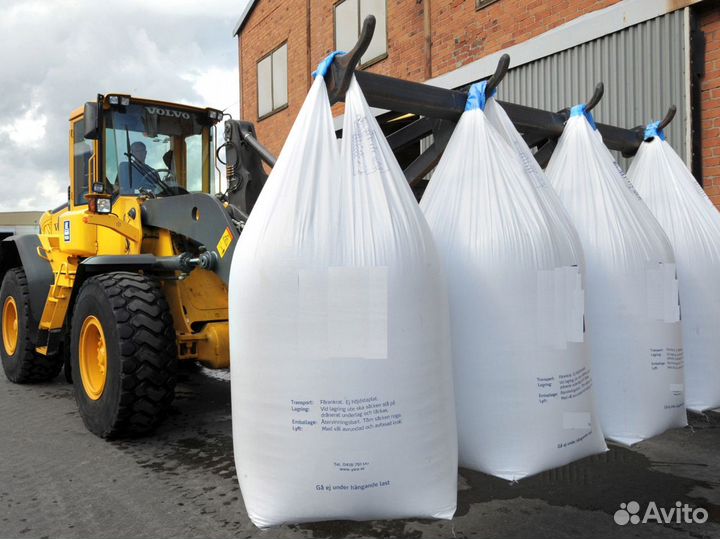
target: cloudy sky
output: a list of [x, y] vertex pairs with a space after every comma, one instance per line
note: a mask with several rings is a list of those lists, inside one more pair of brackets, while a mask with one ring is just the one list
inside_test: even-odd
[[237, 44], [231, 33], [246, 0], [0, 0], [0, 162], [0, 211], [43, 210], [55, 207], [65, 201], [68, 182], [68, 118], [71, 111], [101, 93], [114, 92], [225, 109], [236, 117], [238, 97]]

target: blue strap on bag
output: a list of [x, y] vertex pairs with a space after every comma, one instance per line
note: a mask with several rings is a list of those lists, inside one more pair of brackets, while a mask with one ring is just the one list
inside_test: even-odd
[[[484, 110], [486, 105], [487, 100], [486, 93], [487, 81], [482, 81], [472, 85], [468, 92], [468, 97], [466, 102], [465, 111], [475, 110], [477, 109]], [[494, 89], [489, 97], [494, 97], [497, 93], [496, 89]]]
[[579, 104], [572, 107], [570, 113], [570, 117], [579, 116], [584, 116], [587, 120], [594, 130], [597, 130], [592, 114], [586, 110], [586, 104]]
[[344, 51], [337, 50], [328, 55], [317, 67], [316, 71], [312, 72], [312, 77], [315, 78], [319, 75], [324, 78], [329, 70], [332, 63], [333, 63], [335, 56], [340, 55], [346, 54], [346, 52]]
[[666, 140], [666, 138], [663, 130], [659, 129], [660, 121], [656, 121], [651, 123], [646, 126], [644, 133], [644, 141], [648, 141], [657, 136], [660, 140]]

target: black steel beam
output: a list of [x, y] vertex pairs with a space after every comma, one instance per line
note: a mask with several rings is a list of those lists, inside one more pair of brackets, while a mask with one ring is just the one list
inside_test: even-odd
[[[441, 88], [426, 84], [404, 80], [355, 69], [363, 53], [367, 50], [375, 29], [375, 18], [369, 14], [365, 19], [357, 42], [351, 51], [334, 57], [325, 76], [329, 97], [331, 104], [344, 100], [345, 94], [354, 74], [370, 106], [400, 113], [410, 113], [438, 120], [457, 122], [464, 111], [467, 99], [467, 92]], [[503, 107], [518, 131], [524, 134], [531, 133], [530, 141], [541, 145], [544, 140], [556, 140], [561, 136], [569, 113], [567, 109], [557, 113], [501, 101]], [[604, 124], [596, 124], [607, 147], [621, 152], [625, 155], [634, 155], [642, 142], [642, 133], [636, 129], [626, 129]], [[509, 67], [510, 57], [506, 54], [501, 57], [494, 75], [489, 79], [486, 95], [503, 79]], [[588, 112], [601, 100], [604, 90], [603, 82], [599, 82], [595, 87], [593, 95], [586, 104]], [[408, 142], [406, 137], [411, 131], [407, 131], [405, 135], [398, 135], [396, 141]], [[437, 146], [436, 152], [442, 153], [444, 147]]]
[[509, 117], [518, 131], [523, 133], [532, 131], [547, 138], [556, 138], [560, 136], [564, 128], [564, 124], [567, 118], [564, 114], [547, 111], [513, 103], [502, 101], [498, 101]]
[[596, 123], [597, 129], [602, 136], [604, 144], [610, 149], [620, 151], [625, 157], [630, 157], [635, 155], [643, 141], [644, 130], [637, 130], [617, 127], [612, 125]]
[[464, 110], [467, 97], [466, 93], [446, 89], [363, 71], [356, 71], [355, 76], [370, 106], [402, 113], [413, 113], [418, 115], [457, 121]]
[[531, 148], [536, 147], [540, 147], [544, 142], [548, 140], [548, 136], [544, 134], [539, 134], [535, 131], [531, 131], [521, 134], [526, 144]]
[[387, 136], [387, 140], [390, 146], [394, 150], [398, 150], [411, 143], [416, 142], [421, 138], [428, 135], [432, 132], [434, 122], [431, 118], [425, 117], [416, 120], [404, 127]]
[[[363, 71], [356, 71], [355, 75], [370, 106], [390, 110], [401, 113], [411, 113], [432, 118], [458, 121], [465, 108], [467, 97], [466, 93]], [[546, 138], [560, 138], [567, 118], [567, 112], [553, 112], [503, 101], [498, 101], [520, 133], [531, 132], [542, 140]], [[626, 155], [634, 155], [642, 142], [642, 132], [600, 123], [595, 123], [609, 149], [621, 151]]]
[[556, 142], [554, 139], [550, 139], [540, 146], [538, 150], [534, 155], [535, 158], [539, 165], [543, 168], [547, 166], [556, 146]]
[[244, 142], [254, 149], [258, 156], [266, 163], [271, 167], [274, 167], [276, 162], [276, 157], [249, 132], [242, 132], [243, 142]]
[[440, 149], [436, 143], [433, 143], [427, 150], [422, 153], [404, 170], [405, 176], [410, 185], [413, 186], [437, 165], [442, 155], [444, 148]]

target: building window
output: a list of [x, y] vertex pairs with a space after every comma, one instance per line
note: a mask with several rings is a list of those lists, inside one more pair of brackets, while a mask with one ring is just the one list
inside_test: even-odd
[[360, 59], [359, 67], [365, 67], [383, 59], [387, 57], [386, 0], [342, 0], [335, 5], [335, 49], [347, 52], [351, 50], [357, 42], [363, 22], [366, 16], [371, 14], [375, 16], [376, 20], [375, 32], [367, 50]]
[[288, 51], [287, 42], [279, 47], [263, 58], [257, 63], [258, 116], [261, 119], [287, 107], [288, 103]]
[[475, 8], [476, 10], [480, 10], [486, 7], [491, 4], [495, 3], [498, 0], [475, 0]]

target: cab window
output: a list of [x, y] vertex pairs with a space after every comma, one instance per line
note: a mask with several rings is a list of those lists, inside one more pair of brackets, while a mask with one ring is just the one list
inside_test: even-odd
[[187, 176], [187, 190], [198, 192], [203, 190], [203, 160], [202, 135], [198, 134], [187, 137], [185, 146], [186, 150]]
[[106, 117], [105, 132], [105, 173], [110, 189], [117, 195], [132, 195], [149, 194], [153, 196], [169, 196], [190, 192], [209, 191], [209, 180], [212, 174], [212, 154], [205, 146], [212, 147], [212, 130], [202, 113], [162, 106], [131, 104], [125, 108], [114, 110]]
[[74, 196], [74, 205], [81, 205], [88, 204], [84, 196], [88, 193], [89, 177], [89, 163], [93, 151], [92, 146], [92, 142], [84, 139], [84, 119], [73, 123], [72, 129], [73, 133], [73, 174]]

